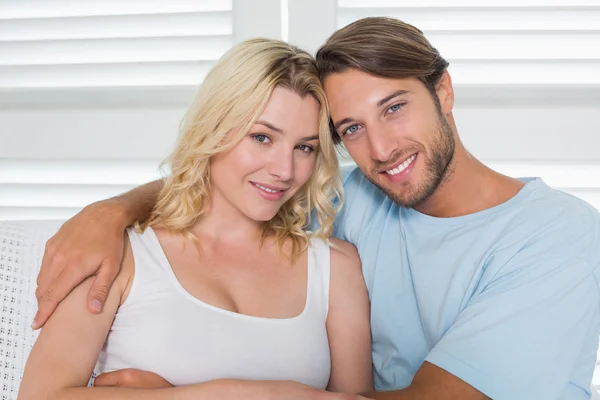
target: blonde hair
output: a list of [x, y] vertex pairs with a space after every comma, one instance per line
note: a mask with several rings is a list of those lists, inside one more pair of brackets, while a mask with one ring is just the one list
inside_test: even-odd
[[319, 118], [319, 136], [320, 144], [317, 151], [315, 169], [309, 181], [281, 207], [273, 219], [264, 223], [261, 245], [266, 237], [274, 235], [280, 254], [287, 239], [292, 238], [291, 261], [308, 247], [309, 235], [304, 229], [311, 223], [311, 216], [315, 216], [320, 226], [310, 236], [328, 239], [332, 234], [335, 215], [342, 202], [341, 183], [335, 149], [329, 127], [329, 110], [314, 58], [306, 52], [282, 41], [266, 39], [252, 39], [234, 46], [220, 59], [206, 77], [182, 122], [180, 136], [175, 149], [168, 160], [171, 170], [158, 197], [157, 203], [150, 217], [140, 227], [159, 225], [172, 232], [182, 233], [194, 239], [189, 229], [208, 209], [210, 194], [210, 160], [213, 155], [229, 150], [239, 143], [263, 112], [275, 87], [283, 87], [300, 95], [314, 97], [320, 105]]

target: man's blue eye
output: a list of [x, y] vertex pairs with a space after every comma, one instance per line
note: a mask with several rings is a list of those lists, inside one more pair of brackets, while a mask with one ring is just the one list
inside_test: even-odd
[[359, 129], [358, 125], [354, 124], [356, 125], [352, 125], [346, 129], [345, 134], [351, 133], [350, 134], [354, 133]]
[[392, 106], [388, 109], [393, 112], [394, 112], [398, 111], [401, 107], [401, 105], [400, 104], [396, 104]]

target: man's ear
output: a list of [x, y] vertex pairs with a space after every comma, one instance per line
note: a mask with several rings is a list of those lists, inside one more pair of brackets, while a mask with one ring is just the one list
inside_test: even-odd
[[454, 93], [451, 76], [448, 71], [445, 71], [442, 76], [440, 80], [436, 86], [436, 91], [440, 104], [442, 113], [446, 115], [452, 112], [454, 103]]

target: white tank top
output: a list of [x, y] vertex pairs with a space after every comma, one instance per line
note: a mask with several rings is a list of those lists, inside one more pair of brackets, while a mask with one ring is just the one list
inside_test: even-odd
[[329, 297], [330, 249], [324, 241], [313, 239], [308, 249], [308, 273], [306, 302], [304, 310], [297, 317], [278, 319], [249, 316], [222, 309], [199, 300], [184, 289], [177, 279], [153, 230], [149, 227], [142, 235], [128, 229], [135, 265], [135, 274], [128, 297], [118, 310], [95, 370], [95, 375], [125, 368], [132, 368], [154, 372], [176, 386], [186, 385], [224, 378], [255, 380], [291, 380], [322, 389], [326, 388], [330, 375], [330, 352], [326, 328]]

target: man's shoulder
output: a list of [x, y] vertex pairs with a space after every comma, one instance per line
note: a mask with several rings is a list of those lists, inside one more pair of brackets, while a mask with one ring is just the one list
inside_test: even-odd
[[358, 167], [354, 165], [350, 165], [341, 167], [341, 174], [344, 191], [345, 199], [351, 201], [349, 202], [360, 201], [366, 199], [370, 202], [374, 200], [381, 200], [388, 197], [378, 188], [374, 184], [370, 182]]
[[570, 255], [594, 260], [600, 264], [600, 254], [596, 249], [600, 244], [600, 214], [596, 208], [578, 197], [550, 187], [540, 181], [537, 185], [536, 190], [521, 203], [514, 214], [512, 224], [516, 232], [520, 231], [525, 237], [516, 234], [514, 238], [521, 237], [522, 241], [516, 244], [522, 251], [528, 248], [537, 249], [540, 253], [540, 257], [544, 254], [554, 257], [566, 256]]
[[540, 228], [544, 227], [552, 231], [558, 231], [565, 230], [568, 232], [578, 232], [588, 234], [600, 228], [600, 212], [590, 204], [580, 198], [557, 189], [552, 188], [540, 181], [538, 190], [537, 190], [523, 202], [519, 214], [526, 220], [537, 221]]

